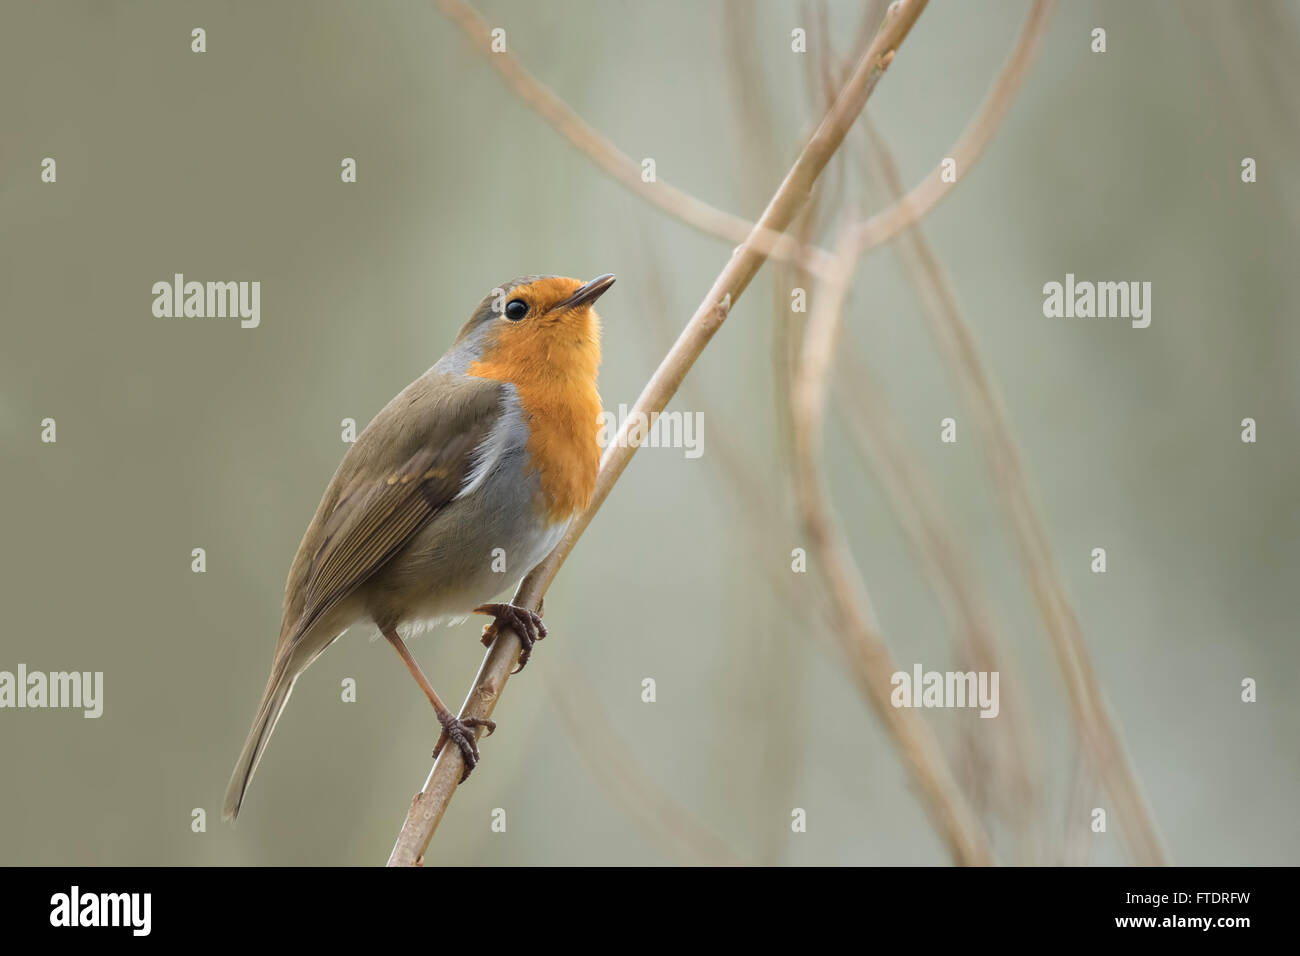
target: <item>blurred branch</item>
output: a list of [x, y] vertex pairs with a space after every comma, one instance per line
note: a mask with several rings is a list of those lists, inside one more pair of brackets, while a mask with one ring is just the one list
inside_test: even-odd
[[988, 838], [957, 784], [929, 724], [913, 709], [892, 706], [891, 677], [898, 669], [881, 634], [870, 599], [832, 505], [820, 463], [826, 404], [826, 385], [841, 323], [843, 305], [857, 262], [851, 235], [846, 231], [837, 247], [835, 270], [818, 285], [814, 307], [806, 322], [803, 345], [793, 378], [791, 399], [795, 462], [795, 484], [812, 563], [818, 568], [830, 591], [846, 653], [863, 690], [912, 773], [928, 811], [959, 865], [990, 865], [993, 860]]
[[[1003, 673], [1003, 719], [995, 730], [983, 727], [969, 742], [982, 753], [973, 754], [973, 762], [988, 778], [984, 792], [992, 792], [999, 817], [1013, 827], [1020, 841], [1022, 857], [1035, 861], [1041, 792], [1035, 765], [1032, 721], [1024, 706], [1029, 700], [992, 622], [992, 615], [968, 565], [963, 561], [936, 495], [928, 484], [924, 470], [902, 438], [887, 400], [855, 347], [839, 349], [840, 360], [848, 362], [848, 386], [842, 376], [832, 376], [832, 389], [852, 440], [869, 461], [963, 648], [965, 657], [976, 669]], [[1033, 6], [987, 97], [953, 150], [964, 173], [986, 149], [1023, 84], [1049, 22], [1054, 2], [1039, 0]], [[884, 183], [886, 210], [904, 209], [919, 201], [927, 212], [947, 191], [935, 175], [905, 197], [896, 179]], [[885, 145], [864, 116], [868, 156]], [[1003, 737], [1005, 749], [991, 745], [990, 735]], [[974, 780], [967, 780], [967, 789], [975, 800]], [[892, 234], [883, 230], [872, 246]]]
[[[460, 28], [475, 49], [482, 53], [519, 98], [609, 176], [645, 200], [697, 230], [734, 244], [743, 242], [771, 259], [794, 261], [820, 276], [831, 266], [825, 250], [717, 208], [664, 181], [643, 182], [640, 165], [579, 116], [567, 103], [526, 69], [510, 51], [492, 52], [489, 24], [462, 0], [435, 0], [443, 13]], [[1016, 45], [982, 108], [948, 153], [963, 173], [975, 164], [1009, 107], [1040, 42], [1055, 0], [1036, 0]], [[887, 241], [923, 217], [944, 197], [952, 184], [943, 182], [941, 162], [928, 177], [898, 202], [864, 222], [856, 241], [861, 253]]]
[[[753, 488], [758, 492], [735, 497], [746, 512], [741, 525], [754, 542], [767, 585], [763, 603], [776, 611], [765, 614], [748, 642], [756, 649], [741, 658], [759, 668], [751, 683], [746, 671], [746, 700], [755, 708], [764, 746], [758, 788], [767, 813], [797, 805], [801, 771], [813, 757], [802, 744], [804, 729], [785, 715], [805, 711], [809, 690], [804, 677], [809, 661], [804, 645], [809, 635], [837, 662], [841, 660], [829, 603], [822, 598], [817, 577], [791, 574], [787, 554], [800, 537], [789, 497], [790, 428], [788, 422], [788, 307], [785, 290], [802, 283], [788, 281], [792, 274], [810, 275], [795, 262], [783, 261], [772, 265], [773, 361], [775, 426], [762, 465], [747, 461], [732, 453], [721, 458], [730, 487]], [[763, 66], [764, 44], [758, 34], [755, 5], [749, 0], [726, 0], [721, 28], [734, 121], [739, 143], [741, 193], [749, 204], [761, 202], [784, 171], [786, 146], [775, 129], [773, 104]], [[786, 233], [806, 247], [816, 235], [829, 192], [846, 182], [841, 170], [844, 151], [840, 149]], [[823, 116], [884, 18], [885, 0], [872, 0], [877, 14], [866, 27], [835, 86], [810, 104], [810, 115]], [[761, 829], [765, 861], [781, 861], [789, 842], [771, 827]], [[769, 705], [775, 698], [784, 702], [782, 711]], [[769, 484], [760, 487], [755, 476], [760, 476]]]
[[[926, 182], [873, 220], [844, 234], [830, 269], [823, 267], [814, 311], [807, 321], [791, 388], [796, 489], [806, 530], [831, 594], [848, 650], [865, 691], [916, 777], [928, 808], [959, 863], [992, 863], [988, 839], [960, 790], [928, 725], [911, 711], [893, 707], [889, 699], [890, 678], [895, 669], [850, 550], [842, 535], [818, 462], [824, 423], [826, 383], [838, 333], [844, 299], [859, 255], [919, 219], [948, 192], [939, 168]], [[947, 545], [946, 532], [916, 487], [905, 485], [907, 478], [878, 464], [877, 471], [892, 494], [894, 508], [935, 579], [966, 624], [964, 632], [976, 656], [988, 662], [998, 648]], [[1019, 39], [984, 105], [954, 150], [962, 170], [971, 165], [991, 140], [1021, 83], [1043, 32], [1052, 3], [1036, 2]], [[881, 419], [857, 419], [869, 429], [863, 438], [881, 440]], [[1012, 743], [1024, 781], [1030, 780], [1023, 753]], [[831, 69], [823, 62], [822, 84], [830, 84]], [[797, 348], [799, 329], [791, 329], [792, 342]]]
[[490, 25], [462, 0], [435, 0], [443, 13], [458, 25], [476, 49], [484, 55], [518, 97], [609, 176], [648, 202], [703, 233], [724, 239], [733, 244], [746, 243], [770, 256], [806, 260], [813, 268], [826, 254], [817, 248], [800, 248], [777, 230], [756, 228], [753, 223], [719, 209], [661, 180], [647, 183], [642, 178], [641, 166], [585, 121], [555, 93], [525, 69], [512, 53], [491, 51]]
[[1093, 835], [1090, 827], [1091, 815], [1090, 811], [1099, 795], [1086, 752], [1079, 748], [1073, 758], [1065, 814], [1060, 865], [1076, 867], [1087, 866]]
[[[997, 815], [1015, 830], [1023, 859], [1035, 860], [1039, 801], [1030, 730], [1022, 705], [1028, 698], [1005, 659], [988, 607], [963, 560], [937, 500], [927, 484], [924, 470], [901, 437], [887, 400], [854, 346], [837, 349], [840, 359], [849, 362], [847, 380], [831, 374], [832, 385], [851, 440], [868, 463], [944, 611], [957, 638], [959, 658], [979, 670], [1003, 672], [1005, 694], [1002, 720], [995, 726], [976, 720], [978, 732], [966, 736], [968, 760], [956, 766], [974, 768], [956, 777], [973, 804], [991, 796]], [[817, 56], [808, 57], [815, 99], [830, 97], [844, 68], [835, 66], [825, 4], [818, 4]], [[777, 354], [787, 359], [778, 362], [779, 374], [786, 381], [792, 373], [788, 364], [797, 361], [802, 333], [800, 318], [784, 305], [782, 288], [777, 295], [777, 329], [783, 338]], [[813, 277], [795, 264], [785, 287], [811, 287]], [[870, 37], [861, 27], [875, 25], [883, 13], [883, 4], [865, 12], [858, 33]], [[898, 201], [902, 190], [884, 195], [886, 204]], [[813, 230], [812, 215], [804, 215], [799, 225]], [[779, 393], [790, 399], [788, 383]]]
[[974, 720], [981, 732], [976, 739], [982, 750], [987, 738], [1005, 735], [1006, 760], [993, 756], [987, 784], [1006, 797], [997, 800], [998, 816], [1017, 829], [1031, 859], [1039, 808], [1037, 774], [1034, 768], [1033, 730], [1025, 705], [1029, 699], [998, 638], [991, 611], [955, 543], [956, 538], [919, 461], [901, 435], [886, 396], [853, 347], [840, 350], [840, 358], [850, 360], [845, 374], [832, 376], [832, 389], [838, 410], [857, 449], [866, 457], [931, 585], [972, 668], [1001, 674], [1001, 721]]
[[744, 202], [756, 204], [765, 201], [787, 166], [789, 145], [777, 132], [773, 118], [772, 98], [762, 67], [763, 47], [756, 33], [755, 6], [751, 0], [724, 0], [721, 29], [724, 76], [729, 86], [727, 101], [735, 106], [727, 112], [727, 119], [736, 123], [740, 147], [737, 179], [743, 184], [740, 192]]
[[571, 738], [580, 744], [577, 751], [592, 773], [621, 804], [680, 855], [698, 866], [741, 866], [746, 865], [714, 832], [697, 821], [691, 813], [670, 797], [661, 784], [631, 754], [636, 750], [613, 731], [598, 696], [580, 667], [575, 664], [566, 668], [557, 676], [547, 676], [553, 705]]
[[[740, 531], [748, 538], [752, 560], [742, 569], [748, 588], [742, 607], [757, 618], [757, 625], [742, 632], [743, 648], [736, 653], [740, 663], [728, 665], [733, 677], [741, 679], [747, 706], [752, 701], [758, 712], [749, 725], [761, 739], [762, 761], [754, 768], [760, 777], [755, 785], [768, 811], [787, 810], [798, 802], [793, 796], [800, 784], [800, 762], [807, 759], [800, 726], [787, 715], [801, 710], [800, 698], [805, 692], [798, 678], [805, 662], [790, 636], [812, 634], [834, 654], [833, 626], [825, 602], [808, 599], [808, 593], [798, 588], [788, 562], [788, 549], [795, 538], [786, 508], [754, 476], [775, 476], [771, 468], [758, 467], [730, 437], [734, 429], [724, 427], [711, 429], [709, 460], [720, 465], [718, 477], [728, 502], [738, 510]], [[665, 348], [672, 342], [662, 271], [650, 249], [643, 252], [648, 280], [644, 311]], [[679, 395], [707, 421], [720, 421], [697, 376], [685, 379]], [[765, 847], [753, 862], [780, 863], [789, 844], [780, 828], [763, 827], [756, 838]], [[781, 711], [769, 706], [775, 698], [784, 702]]]
[[[628, 436], [635, 423], [661, 411], [768, 257], [756, 239], [759, 228], [735, 250], [674, 345], [651, 378], [602, 459], [595, 492], [587, 510], [574, 521], [561, 544], [523, 580], [513, 599], [514, 604], [537, 608], [561, 565], [609, 494], [637, 449]], [[929, 0], [899, 0], [891, 9], [874, 40], [827, 115], [807, 143], [759, 220], [760, 229], [780, 233], [787, 227], [807, 201], [815, 181], [842, 142]], [[389, 860], [389, 865], [412, 865], [420, 861], [460, 781], [464, 763], [458, 748], [446, 747], [436, 761], [421, 793], [414, 799]], [[504, 626], [489, 650], [462, 709], [461, 717], [489, 717], [497, 702], [522, 649], [516, 633]]]
[[[919, 227], [905, 234], [896, 247], [904, 272], [922, 300], [923, 311], [939, 343], [940, 350], [959, 383], [976, 424], [994, 479], [994, 485], [1012, 526], [1014, 537], [1064, 676], [1076, 728], [1098, 774], [1116, 804], [1130, 851], [1138, 865], [1163, 865], [1166, 861], [1162, 842], [1118, 730], [1111, 717], [1038, 509], [999, 393], [981, 357], [971, 329], [962, 314], [954, 290], [933, 248]], [[901, 180], [885, 143], [873, 134], [873, 158], [890, 189], [901, 189]], [[850, 247], [858, 248], [862, 231], [851, 232]]]
[[[1007, 58], [983, 104], [946, 157], [954, 159], [958, 179], [965, 175], [981, 156], [1009, 110], [1036, 56], [1055, 5], [1055, 0], [1035, 0], [1013, 48]], [[858, 256], [890, 240], [922, 219], [946, 196], [955, 182], [943, 182], [943, 161], [927, 178], [886, 209], [863, 222], [857, 229], [852, 241]]]

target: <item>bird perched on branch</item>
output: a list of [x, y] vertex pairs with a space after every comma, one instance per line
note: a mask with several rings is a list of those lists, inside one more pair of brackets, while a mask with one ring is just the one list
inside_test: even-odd
[[489, 645], [502, 624], [511, 627], [522, 641], [521, 669], [546, 629], [533, 609], [488, 602], [514, 577], [530, 570], [560, 541], [572, 518], [588, 507], [599, 467], [599, 320], [592, 305], [615, 281], [611, 274], [589, 281], [537, 275], [515, 279], [489, 294], [474, 311], [446, 355], [386, 405], [354, 442], [328, 485], [291, 566], [286, 587], [282, 625], [267, 686], [228, 788], [222, 816], [236, 818], [250, 781], [298, 676], [352, 624], [373, 623], [396, 650], [433, 705], [442, 728], [435, 755], [449, 739], [463, 752], [466, 776], [479, 760], [475, 729], [494, 730], [491, 720], [460, 720], [439, 698], [400, 636], [437, 621], [462, 619], [471, 612], [491, 615], [482, 640]]

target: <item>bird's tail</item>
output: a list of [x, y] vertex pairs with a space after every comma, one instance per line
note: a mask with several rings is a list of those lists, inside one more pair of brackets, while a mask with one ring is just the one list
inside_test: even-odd
[[276, 661], [251, 728], [228, 785], [223, 810], [223, 819], [233, 822], [239, 813], [246, 791], [277, 722], [288, 701], [295, 681], [300, 671], [291, 667], [287, 656]]

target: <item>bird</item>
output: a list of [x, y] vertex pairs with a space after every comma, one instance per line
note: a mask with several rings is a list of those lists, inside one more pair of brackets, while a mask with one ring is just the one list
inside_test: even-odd
[[443, 703], [403, 640], [439, 622], [458, 623], [474, 612], [492, 617], [481, 638], [489, 646], [503, 624], [521, 638], [520, 670], [546, 632], [538, 611], [505, 603], [485, 603], [546, 556], [593, 497], [600, 460], [600, 320], [593, 306], [616, 280], [607, 273], [589, 281], [546, 275], [521, 276], [492, 290], [474, 310], [448, 351], [427, 371], [395, 396], [357, 436], [328, 484], [291, 565], [285, 589], [281, 629], [264, 693], [227, 788], [222, 817], [233, 822], [297, 678], [350, 627], [370, 623], [391, 643], [435, 710], [441, 728], [434, 755], [450, 740], [461, 750], [467, 777], [480, 760], [475, 729], [496, 730], [489, 719], [460, 718]]

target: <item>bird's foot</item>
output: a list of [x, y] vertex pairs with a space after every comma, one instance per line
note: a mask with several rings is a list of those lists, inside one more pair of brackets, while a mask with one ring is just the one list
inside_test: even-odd
[[432, 754], [436, 759], [449, 739], [460, 749], [464, 763], [464, 769], [461, 779], [462, 783], [468, 777], [476, 765], [480, 756], [473, 728], [484, 728], [489, 736], [496, 730], [496, 723], [490, 719], [473, 717], [461, 718], [451, 716], [441, 723], [443, 728]]
[[547, 636], [547, 630], [539, 614], [529, 609], [506, 603], [480, 605], [474, 612], [493, 616], [493, 621], [484, 627], [481, 640], [484, 645], [490, 647], [495, 639], [502, 624], [510, 626], [519, 637], [522, 644], [522, 650], [517, 666], [513, 673], [521, 672], [530, 658], [534, 644]]

